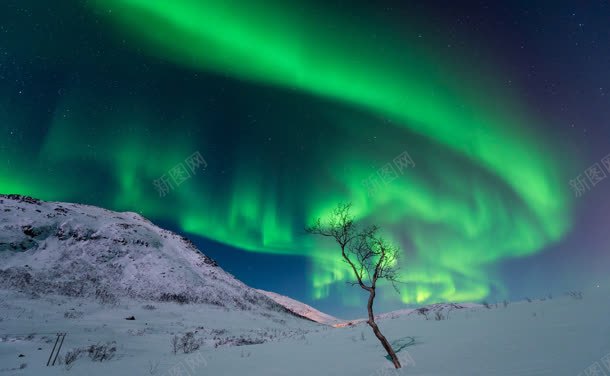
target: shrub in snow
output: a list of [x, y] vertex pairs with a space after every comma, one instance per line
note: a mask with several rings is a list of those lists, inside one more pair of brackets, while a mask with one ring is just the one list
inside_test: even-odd
[[113, 340], [113, 342], [109, 342], [104, 344], [100, 344], [92, 345], [87, 349], [88, 354], [92, 361], [100, 361], [109, 360], [113, 358], [115, 354], [116, 350], [116, 344]]
[[173, 336], [170, 341], [172, 347], [172, 351], [175, 355], [180, 349], [183, 353], [187, 354], [199, 349], [200, 345], [196, 339], [193, 332], [186, 332], [181, 338], [177, 335]]
[[185, 294], [181, 294], [163, 293], [159, 298], [160, 301], [171, 302], [175, 302], [181, 304], [185, 304], [190, 303], [192, 299], [188, 296]]
[[566, 293], [569, 296], [577, 300], [582, 300], [583, 298], [583, 293], [580, 291], [570, 291]]
[[79, 348], [74, 348], [76, 349], [69, 350], [65, 355], [63, 359], [63, 362], [68, 370], [72, 367], [74, 362], [80, 357], [83, 351], [83, 350]]
[[421, 307], [421, 308], [416, 309], [417, 314], [425, 317], [426, 320], [429, 320], [429, 316], [428, 315], [430, 311], [429, 309], [425, 307]]
[[199, 348], [199, 344], [196, 340], [193, 332], [186, 332], [180, 341], [180, 346], [183, 352], [186, 353], [190, 353], [198, 349]]
[[83, 312], [71, 310], [64, 313], [64, 318], [73, 319], [77, 319], [83, 317], [84, 313]]
[[234, 336], [223, 338], [215, 338], [216, 342], [214, 343], [216, 348], [223, 345], [232, 346], [242, 346], [259, 344], [266, 343], [265, 339], [261, 338], [254, 338], [246, 337], [242, 335], [238, 337]]
[[95, 297], [101, 304], [116, 305], [118, 302], [118, 298], [106, 288], [97, 288], [95, 292]]

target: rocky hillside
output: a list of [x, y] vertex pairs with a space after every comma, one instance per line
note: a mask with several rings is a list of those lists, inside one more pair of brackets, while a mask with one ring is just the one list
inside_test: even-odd
[[262, 309], [266, 310], [285, 311], [283, 307], [256, 290], [249, 287], [221, 269], [216, 262], [203, 254], [187, 239], [156, 226], [138, 214], [130, 212], [115, 212], [93, 206], [56, 202], [46, 202], [21, 195], [0, 195], [0, 288], [16, 290], [34, 295], [51, 293], [72, 296], [92, 297], [102, 302], [111, 303], [120, 297], [130, 297], [160, 301], [174, 301], [180, 303], [203, 303], [246, 310]]

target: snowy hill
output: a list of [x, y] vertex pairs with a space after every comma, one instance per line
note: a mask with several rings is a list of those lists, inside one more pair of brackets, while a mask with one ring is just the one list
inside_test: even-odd
[[183, 303], [205, 303], [223, 307], [243, 309], [262, 309], [280, 311], [285, 309], [266, 296], [247, 286], [222, 270], [214, 261], [197, 250], [189, 240], [156, 226], [138, 214], [129, 212], [119, 213], [92, 206], [55, 202], [46, 202], [20, 195], [0, 195], [0, 288], [17, 290], [35, 295], [42, 294], [54, 294], [83, 297], [93, 297], [103, 302], [113, 302], [119, 297], [127, 297]]
[[445, 319], [450, 316], [451, 312], [457, 310], [476, 308], [482, 307], [481, 305], [473, 303], [437, 303], [428, 305], [415, 309], [404, 309], [380, 314], [375, 317], [382, 319], [392, 319], [407, 315], [420, 315], [428, 319], [435, 319], [436, 316], [440, 319]]
[[[383, 320], [400, 318], [406, 316], [421, 316], [428, 320], [445, 320], [449, 318], [452, 311], [459, 310], [480, 308], [484, 306], [473, 303], [462, 303], [458, 304], [454, 303], [437, 303], [417, 308], [407, 308], [384, 313], [376, 314], [375, 317], [376, 320]], [[331, 325], [338, 328], [356, 325], [366, 322], [368, 318], [361, 318], [353, 320], [337, 322]]]
[[298, 315], [309, 319], [316, 322], [328, 325], [334, 325], [344, 321], [319, 311], [312, 307], [306, 304], [288, 297], [272, 292], [261, 290], [257, 290], [272, 299], [279, 304]]

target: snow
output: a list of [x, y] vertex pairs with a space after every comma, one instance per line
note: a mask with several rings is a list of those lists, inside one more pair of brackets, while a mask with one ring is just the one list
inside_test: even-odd
[[[358, 322], [342, 327], [323, 325], [291, 315], [260, 293], [243, 284], [208, 260], [179, 236], [158, 228], [136, 214], [111, 212], [91, 207], [58, 203], [31, 203], [3, 196], [0, 207], [0, 375], [207, 375], [239, 375], [267, 376], [334, 375], [377, 376], [381, 375], [458, 376], [610, 375], [610, 290], [601, 288], [584, 291], [582, 296], [561, 296], [551, 299], [518, 302], [486, 308], [475, 304], [460, 304], [461, 309], [449, 303], [426, 307], [432, 312], [440, 311], [447, 319], [436, 321], [433, 315], [424, 316], [413, 309], [379, 314], [378, 325], [395, 348], [403, 347], [398, 353], [404, 367], [394, 371], [381, 346], [366, 323]], [[58, 331], [67, 333], [61, 352], [61, 359], [68, 350], [114, 341], [117, 355], [108, 361], [94, 362], [85, 354], [78, 358], [69, 370], [65, 364], [45, 367]], [[200, 348], [191, 353], [173, 353], [169, 339], [191, 331]], [[195, 301], [188, 304], [158, 300], [160, 291], [188, 294]], [[95, 296], [95, 283], [86, 280], [92, 276], [115, 296], [110, 301]], [[309, 307], [288, 298], [269, 294], [298, 313]], [[312, 308], [310, 315], [323, 321], [329, 317]], [[56, 208], [64, 208], [67, 214], [48, 218], [46, 214], [60, 213]], [[211, 294], [220, 301], [212, 301], [202, 294]], [[55, 277], [63, 283], [47, 280]], [[112, 279], [103, 275], [110, 271]], [[136, 320], [124, 320], [133, 315]]]
[[160, 300], [175, 300], [213, 304], [218, 306], [245, 309], [263, 308], [273, 310], [284, 310], [277, 303], [239, 281], [218, 267], [215, 262], [195, 248], [190, 241], [169, 231], [159, 228], [138, 214], [129, 212], [119, 213], [91, 206], [53, 202], [45, 202], [20, 196], [0, 195], [0, 288], [11, 288], [36, 294], [56, 293], [73, 296], [88, 296], [110, 300], [120, 296]]
[[288, 297], [273, 292], [261, 290], [257, 290], [272, 299], [279, 304], [285, 307], [295, 313], [316, 322], [328, 325], [335, 325], [344, 321], [342, 320], [322, 312], [306, 304]]
[[[22, 363], [28, 364], [25, 369], [6, 373], [12, 375], [106, 375], [147, 375], [149, 363], [159, 361], [157, 375], [170, 375], [182, 366], [185, 375], [459, 375], [521, 375], [577, 375], [595, 364], [605, 367], [602, 361], [610, 352], [610, 292], [598, 290], [585, 293], [583, 300], [561, 297], [552, 300], [514, 303], [496, 308], [467, 308], [453, 311], [449, 319], [444, 321], [426, 320], [422, 315], [403, 315], [379, 320], [380, 327], [391, 342], [413, 338], [415, 343], [398, 352], [404, 362], [411, 359], [402, 371], [394, 371], [369, 327], [363, 323], [343, 328], [318, 325], [293, 317], [283, 322], [270, 320], [256, 313], [199, 304], [154, 303], [156, 310], [145, 310], [142, 302], [127, 300], [115, 306], [101, 305], [86, 298], [49, 296], [33, 299], [28, 295], [4, 290], [0, 292], [0, 368], [16, 368]], [[62, 352], [102, 341], [117, 341], [117, 357], [106, 362], [93, 362], [86, 356], [79, 358], [69, 371], [64, 366], [44, 367], [55, 339], [54, 332], [68, 332]], [[201, 348], [192, 354], [173, 354], [170, 347], [171, 333], [182, 333], [197, 330], [196, 337], [203, 341]], [[266, 338], [263, 333], [277, 333], [277, 337], [272, 338], [261, 344], [242, 346], [225, 345], [214, 347], [213, 330], [227, 330], [223, 337], [243, 335], [252, 338]], [[63, 315], [72, 308], [84, 314], [79, 318], [67, 319]], [[192, 371], [187, 365], [196, 361], [200, 364]], [[129, 321], [123, 319], [133, 314], [137, 320]]]

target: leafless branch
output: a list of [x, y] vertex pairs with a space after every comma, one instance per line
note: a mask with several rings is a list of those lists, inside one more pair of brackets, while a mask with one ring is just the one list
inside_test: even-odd
[[358, 285], [369, 293], [369, 297], [367, 306], [369, 317], [368, 323], [390, 356], [396, 368], [401, 368], [400, 363], [393, 349], [376, 324], [373, 311], [373, 304], [376, 293], [377, 282], [384, 279], [389, 281], [398, 293], [398, 289], [395, 284], [398, 280], [398, 264], [399, 248], [378, 235], [379, 229], [376, 225], [361, 228], [355, 224], [354, 219], [350, 212], [351, 208], [351, 203], [342, 203], [335, 208], [325, 222], [318, 218], [311, 226], [306, 228], [306, 232], [332, 238], [340, 245], [342, 258], [350, 267], [357, 281], [348, 281], [352, 286]]

